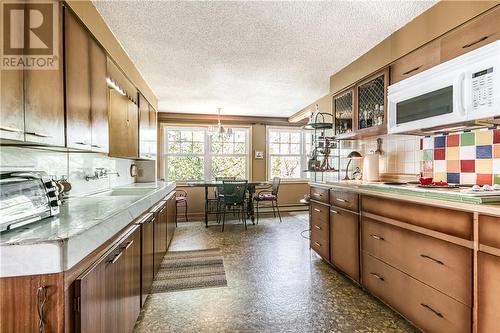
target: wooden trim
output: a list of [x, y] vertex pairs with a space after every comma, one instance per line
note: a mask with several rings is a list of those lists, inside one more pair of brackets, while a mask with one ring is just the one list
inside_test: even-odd
[[317, 204], [318, 204], [322, 205], [326, 207], [330, 207], [330, 205], [326, 203], [322, 202], [312, 199], [310, 199], [310, 202]]
[[478, 291], [477, 293], [478, 287], [478, 260], [479, 240], [479, 215], [476, 211], [473, 214], [473, 244], [474, 248], [473, 255], [473, 277], [472, 300], [473, 304], [472, 313], [472, 329], [473, 333], [478, 333]]
[[[213, 124], [217, 123], [218, 115], [206, 114], [164, 112], [158, 112], [158, 123], [199, 124]], [[300, 123], [289, 123], [287, 117], [267, 117], [245, 116], [225, 115], [220, 117], [222, 123], [228, 125], [250, 125], [254, 124], [275, 125], [297, 127], [301, 125]]]
[[474, 242], [472, 241], [453, 236], [440, 232], [435, 231], [422, 227], [385, 217], [363, 211], [361, 211], [361, 216], [369, 218], [374, 220], [392, 225], [406, 229], [412, 231], [426, 235], [449, 242], [460, 245], [466, 247], [470, 249], [474, 249]]
[[500, 249], [495, 248], [487, 245], [479, 244], [479, 251], [496, 256], [500, 257]]

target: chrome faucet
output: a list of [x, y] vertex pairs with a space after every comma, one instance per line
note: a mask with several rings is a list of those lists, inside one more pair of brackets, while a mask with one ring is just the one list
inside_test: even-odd
[[102, 179], [103, 178], [107, 178], [108, 176], [112, 174], [116, 174], [118, 178], [120, 176], [118, 172], [117, 171], [113, 171], [103, 168], [95, 168], [94, 175], [90, 176], [89, 175], [85, 176], [85, 180], [87, 181], [94, 180]]

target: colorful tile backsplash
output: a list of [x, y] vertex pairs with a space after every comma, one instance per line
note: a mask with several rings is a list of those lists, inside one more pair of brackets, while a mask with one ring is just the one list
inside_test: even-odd
[[496, 184], [500, 184], [500, 129], [483, 129], [485, 130], [472, 131], [456, 134], [435, 136], [422, 138], [420, 143], [421, 153], [421, 162], [420, 167], [421, 171], [425, 177], [433, 177], [435, 181], [446, 181], [450, 183], [489, 185]]

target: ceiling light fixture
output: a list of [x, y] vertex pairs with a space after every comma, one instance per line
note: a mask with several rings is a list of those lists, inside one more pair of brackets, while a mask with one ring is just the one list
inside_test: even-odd
[[216, 109], [218, 113], [217, 120], [217, 126], [211, 126], [208, 128], [208, 132], [211, 137], [217, 137], [220, 139], [226, 139], [232, 135], [232, 128], [226, 128], [222, 126], [220, 116], [221, 118], [221, 108]]

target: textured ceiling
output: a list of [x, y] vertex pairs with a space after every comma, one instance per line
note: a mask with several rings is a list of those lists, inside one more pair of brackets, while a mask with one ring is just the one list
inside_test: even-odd
[[215, 113], [217, 107], [222, 107], [222, 114], [272, 116], [289, 116], [329, 92], [329, 76], [351, 62], [434, 4], [434, 1], [361, 1], [306, 2], [242, 1], [231, 2], [199, 1], [180, 2], [176, 1], [94, 1], [96, 7], [159, 99], [159, 111], [198, 113]]

